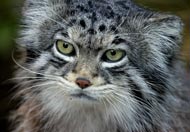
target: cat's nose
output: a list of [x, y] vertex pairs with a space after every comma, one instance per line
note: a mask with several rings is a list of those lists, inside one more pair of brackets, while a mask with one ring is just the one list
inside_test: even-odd
[[84, 89], [92, 85], [91, 83], [88, 79], [84, 78], [77, 78], [75, 82], [81, 89]]

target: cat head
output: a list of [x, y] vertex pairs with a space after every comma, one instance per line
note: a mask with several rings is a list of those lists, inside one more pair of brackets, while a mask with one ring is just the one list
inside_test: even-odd
[[[182, 24], [181, 20], [177, 17], [172, 15], [167, 15], [146, 10], [136, 6], [132, 1], [106, 0], [44, 0], [40, 1], [36, 0], [28, 0], [25, 5], [23, 12], [24, 16], [23, 21], [23, 26], [19, 43], [26, 48], [27, 54], [25, 63], [28, 69], [34, 72], [25, 72], [25, 76], [30, 76], [43, 78], [36, 81], [36, 85], [31, 89], [32, 93], [38, 91], [39, 96], [47, 106], [57, 111], [61, 111], [65, 105], [69, 109], [70, 104], [78, 105], [85, 104], [89, 106], [96, 104], [98, 106], [108, 106], [113, 115], [118, 116], [125, 116], [132, 120], [131, 117], [136, 118], [134, 113], [143, 112], [142, 116], [151, 109], [154, 113], [158, 114], [157, 107], [161, 107], [160, 103], [164, 103], [164, 98], [171, 86], [170, 82], [171, 74], [172, 60], [175, 58], [181, 38]], [[114, 112], [116, 107], [119, 112]]]

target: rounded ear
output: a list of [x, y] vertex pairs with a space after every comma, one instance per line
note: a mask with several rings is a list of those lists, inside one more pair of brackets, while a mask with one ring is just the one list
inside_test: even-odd
[[151, 33], [159, 36], [156, 37], [160, 37], [165, 40], [172, 42], [167, 46], [174, 46], [176, 44], [180, 44], [181, 42], [181, 36], [183, 28], [183, 23], [181, 19], [179, 17], [172, 15], [157, 14], [153, 16], [146, 21], [147, 25], [149, 25], [152, 29], [151, 28], [149, 33]]
[[155, 14], [154, 14], [145, 20], [144, 19], [144, 24], [145, 24], [143, 28], [146, 41], [150, 47], [152, 56], [154, 56], [155, 60], [159, 60], [157, 63], [157, 64], [162, 62], [168, 65], [169, 66], [173, 66], [173, 63], [176, 58], [178, 54], [180, 49], [179, 46], [182, 42], [182, 38], [183, 24], [182, 20], [178, 17], [173, 15], [157, 14], [159, 13]]
[[151, 43], [158, 47], [160, 47], [160, 50], [166, 55], [171, 57], [172, 56], [179, 50], [179, 44], [181, 44], [182, 40], [183, 23], [182, 20], [178, 17], [173, 15], [157, 14], [150, 18], [145, 22], [148, 27], [148, 33], [151, 39], [150, 40]]

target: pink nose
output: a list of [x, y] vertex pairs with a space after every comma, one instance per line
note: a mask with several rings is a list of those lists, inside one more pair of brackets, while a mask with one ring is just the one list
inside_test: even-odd
[[75, 81], [78, 86], [82, 89], [84, 89], [90, 86], [91, 84], [91, 83], [88, 79], [82, 78], [77, 78], [76, 81]]

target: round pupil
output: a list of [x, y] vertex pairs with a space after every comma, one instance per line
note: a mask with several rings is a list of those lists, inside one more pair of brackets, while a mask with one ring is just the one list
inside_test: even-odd
[[68, 44], [65, 44], [64, 42], [63, 46], [64, 48], [68, 48]]
[[116, 55], [116, 51], [115, 50], [111, 50], [110, 52], [112, 56], [115, 56]]

